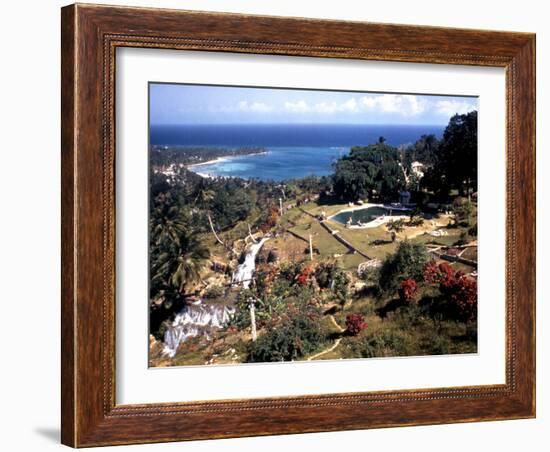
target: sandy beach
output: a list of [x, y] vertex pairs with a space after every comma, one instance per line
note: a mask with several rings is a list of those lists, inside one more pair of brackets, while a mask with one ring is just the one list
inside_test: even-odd
[[193, 168], [205, 165], [212, 164], [228, 160], [228, 159], [232, 157], [218, 157], [218, 158], [211, 160], [206, 161], [194, 164], [188, 165], [187, 164], [187, 169], [192, 170]]
[[235, 159], [236, 158], [252, 156], [260, 155], [264, 155], [268, 153], [268, 151], [261, 151], [263, 152], [258, 152], [247, 154], [226, 156], [222, 157], [218, 157], [214, 159], [194, 164], [187, 165], [187, 169], [193, 172], [202, 177], [209, 178], [213, 178], [213, 176], [207, 173], [197, 172], [199, 171], [194, 171], [195, 168], [206, 165], [218, 163]]

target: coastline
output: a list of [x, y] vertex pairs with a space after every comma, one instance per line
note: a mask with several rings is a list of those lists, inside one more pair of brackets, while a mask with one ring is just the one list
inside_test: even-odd
[[196, 167], [223, 162], [244, 157], [262, 155], [268, 154], [268, 151], [262, 151], [260, 152], [256, 152], [248, 154], [237, 155], [229, 156], [218, 157], [214, 159], [210, 160], [189, 165], [186, 166], [187, 169], [202, 177], [209, 178], [215, 177], [206, 173], [202, 173], [192, 170]]
[[187, 167], [187, 169], [191, 170], [196, 167], [206, 165], [220, 162], [224, 161], [228, 159], [228, 157], [218, 157], [214, 159], [202, 162], [196, 163], [189, 165], [185, 166]]

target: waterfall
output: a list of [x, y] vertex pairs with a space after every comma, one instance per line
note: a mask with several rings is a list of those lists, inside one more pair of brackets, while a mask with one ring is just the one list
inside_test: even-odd
[[188, 338], [200, 335], [207, 335], [212, 331], [220, 328], [227, 322], [235, 312], [235, 308], [232, 306], [217, 304], [204, 304], [200, 303], [185, 306], [176, 316], [172, 324], [166, 331], [164, 335], [164, 345], [163, 354], [170, 357], [175, 356], [178, 346]]
[[[207, 336], [212, 332], [224, 326], [235, 312], [235, 307], [221, 304], [204, 304], [199, 301], [198, 303], [186, 305], [176, 316], [174, 320], [165, 333], [163, 343], [164, 343], [163, 354], [171, 358], [175, 356], [178, 346], [188, 338], [195, 337], [201, 335]], [[233, 277], [232, 284], [236, 285], [242, 283], [243, 287], [248, 288], [255, 269], [255, 257], [269, 237], [263, 237], [261, 241], [250, 246], [243, 263], [239, 265]]]
[[233, 276], [232, 283], [235, 285], [241, 283], [244, 288], [248, 288], [250, 284], [255, 268], [255, 262], [256, 256], [266, 241], [269, 240], [269, 237], [264, 237], [258, 243], [251, 245], [246, 255], [243, 263], [238, 266], [237, 270]]

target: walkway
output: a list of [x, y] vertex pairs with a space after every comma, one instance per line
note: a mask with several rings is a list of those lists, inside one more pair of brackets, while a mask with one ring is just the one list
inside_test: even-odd
[[[341, 338], [336, 339], [333, 345], [326, 349], [314, 355], [310, 356], [307, 360], [310, 361], [318, 358], [332, 351], [339, 345], [342, 340], [342, 336]], [[333, 315], [329, 315], [329, 317], [332, 322], [340, 333], [342, 333], [346, 330], [340, 326], [336, 321]]]

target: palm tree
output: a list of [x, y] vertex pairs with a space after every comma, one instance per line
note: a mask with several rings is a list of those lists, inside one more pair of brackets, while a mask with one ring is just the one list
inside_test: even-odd
[[194, 193], [194, 198], [193, 205], [196, 205], [198, 203], [204, 205], [208, 203], [214, 199], [216, 194], [209, 186], [208, 182], [202, 178], [195, 188]]
[[174, 289], [183, 294], [189, 284], [200, 281], [200, 274], [210, 256], [210, 252], [206, 246], [200, 242], [195, 233], [190, 231], [186, 231], [178, 236], [177, 240], [162, 242], [160, 251], [152, 266], [152, 282], [155, 283], [161, 281], [168, 287]]
[[188, 221], [184, 213], [173, 200], [170, 193], [160, 193], [154, 200], [154, 204], [151, 213], [150, 225], [151, 233], [154, 243], [158, 245], [162, 242], [167, 240], [172, 241], [177, 241], [180, 235], [184, 233], [186, 229]]

